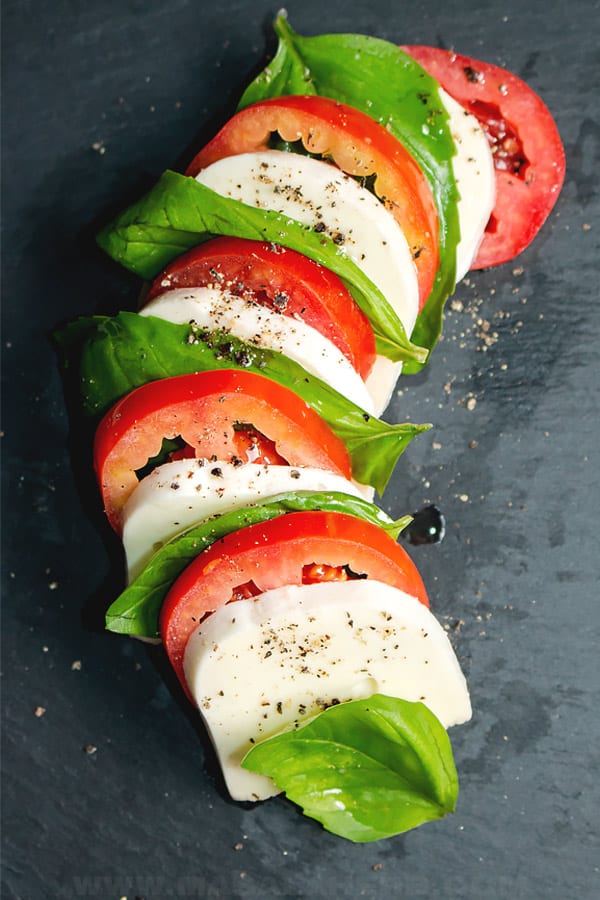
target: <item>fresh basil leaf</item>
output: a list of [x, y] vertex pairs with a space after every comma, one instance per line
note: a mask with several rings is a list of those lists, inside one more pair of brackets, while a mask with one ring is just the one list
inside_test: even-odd
[[247, 369], [277, 382], [293, 391], [312, 407], [344, 442], [350, 454], [354, 479], [383, 493], [397, 460], [414, 436], [429, 429], [430, 425], [390, 424], [370, 415], [281, 353], [255, 347], [229, 335], [204, 334], [191, 324], [177, 325], [155, 317], [147, 317], [123, 311], [115, 317], [92, 317], [69, 324], [54, 335], [63, 358], [63, 368], [75, 369], [84, 411], [87, 415], [98, 416], [133, 389], [154, 380], [171, 376], [224, 368]]
[[245, 90], [238, 104], [238, 110], [267, 98], [291, 95], [315, 95], [319, 93], [315, 85], [313, 74], [303, 58], [301, 53], [290, 38], [293, 33], [287, 21], [287, 12], [283, 10], [278, 13], [273, 28], [279, 39], [276, 54], [266, 67]]
[[[431, 351], [441, 332], [444, 302], [454, 289], [456, 277], [456, 248], [460, 235], [457, 206], [458, 193], [452, 167], [455, 148], [448, 122], [448, 117], [439, 95], [439, 85], [416, 61], [394, 44], [375, 38], [352, 34], [334, 34], [304, 37], [293, 31], [284, 12], [280, 13], [273, 24], [279, 40], [276, 56], [245, 91], [239, 103], [240, 109], [265, 99], [290, 94], [318, 94], [355, 107], [383, 125], [407, 147], [426, 175], [437, 206], [440, 226], [440, 266], [432, 292], [418, 318], [412, 337], [415, 342]], [[410, 361], [404, 368], [404, 372], [419, 371], [423, 361]]]
[[355, 842], [367, 842], [396, 835], [454, 811], [458, 794], [458, 780], [449, 739], [443, 726], [425, 705], [377, 694], [366, 700], [352, 701], [331, 707], [305, 725], [263, 741], [251, 749], [242, 762], [244, 768], [272, 778], [277, 786], [309, 816], [321, 822], [328, 831]]
[[373, 326], [378, 352], [396, 361], [424, 361], [427, 351], [411, 343], [400, 320], [382, 293], [350, 258], [327, 236], [273, 211], [259, 209], [220, 195], [190, 177], [167, 171], [149, 193], [122, 213], [98, 234], [98, 243], [112, 258], [143, 278], [152, 278], [177, 255], [215, 235], [228, 235], [280, 244], [302, 253], [336, 273], [344, 282]]
[[106, 614], [106, 626], [109, 631], [149, 638], [159, 638], [158, 620], [160, 609], [165, 596], [175, 579], [198, 554], [226, 535], [252, 524], [265, 521], [290, 512], [320, 510], [344, 513], [357, 516], [375, 524], [395, 538], [411, 521], [410, 515], [393, 521], [381, 509], [365, 500], [337, 492], [295, 491], [276, 495], [263, 501], [204, 520], [173, 538], [157, 550], [141, 572], [111, 605]]

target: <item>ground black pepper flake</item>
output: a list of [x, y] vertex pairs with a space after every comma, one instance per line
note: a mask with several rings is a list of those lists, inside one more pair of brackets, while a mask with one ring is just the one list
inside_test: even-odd
[[248, 367], [252, 365], [252, 358], [248, 352], [244, 350], [237, 350], [233, 355], [233, 361], [239, 365], [243, 367]]
[[483, 76], [482, 73], [470, 66], [464, 66], [463, 70], [467, 79], [471, 83], [477, 83], [483, 80]]

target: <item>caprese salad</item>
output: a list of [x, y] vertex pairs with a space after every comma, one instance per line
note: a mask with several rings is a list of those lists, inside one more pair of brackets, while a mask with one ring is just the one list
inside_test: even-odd
[[375, 504], [406, 444], [429, 425], [389, 424], [381, 419], [400, 375], [423, 367], [439, 336], [444, 302], [467, 270], [510, 260], [530, 243], [553, 207], [564, 176], [564, 155], [556, 127], [543, 102], [518, 78], [494, 66], [434, 48], [405, 47], [358, 35], [299, 36], [281, 14], [274, 25], [280, 41], [275, 57], [243, 94], [238, 110], [181, 174], [167, 171], [148, 194], [100, 232], [99, 243], [113, 258], [148, 281], [140, 311], [76, 320], [56, 335], [66, 365], [78, 380], [84, 409], [94, 427], [94, 465], [107, 518], [124, 545], [128, 586], [106, 611], [108, 630], [162, 643], [188, 699], [200, 709], [234, 800], [261, 800], [283, 791], [328, 830], [357, 842], [389, 837], [453, 810], [459, 788], [446, 729], [471, 718], [467, 684], [447, 635], [430, 610], [426, 590], [411, 558], [396, 540], [410, 517], [394, 521]]

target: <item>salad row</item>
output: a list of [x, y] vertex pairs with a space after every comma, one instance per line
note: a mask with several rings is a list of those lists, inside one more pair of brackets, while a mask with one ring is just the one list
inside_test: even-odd
[[440, 334], [444, 302], [468, 269], [507, 261], [527, 246], [551, 210], [564, 176], [564, 154], [547, 107], [522, 82], [503, 70], [433, 48], [403, 47], [356, 35], [298, 36], [281, 14], [274, 25], [280, 41], [274, 59], [244, 92], [237, 111], [181, 174], [167, 171], [148, 194], [102, 230], [98, 242], [112, 257], [147, 281], [140, 312], [78, 319], [56, 333], [66, 367], [76, 378], [83, 407], [94, 432], [94, 465], [107, 518], [124, 545], [128, 585], [106, 612], [108, 630], [162, 643], [187, 697], [198, 707], [213, 742], [230, 796], [239, 800], [262, 800], [282, 791], [332, 832], [358, 842], [397, 834], [454, 809], [459, 786], [446, 729], [471, 718], [467, 685], [447, 635], [430, 610], [424, 582], [397, 538], [411, 517], [393, 520], [375, 503], [409, 441], [430, 426], [381, 420], [401, 373], [423, 367]]

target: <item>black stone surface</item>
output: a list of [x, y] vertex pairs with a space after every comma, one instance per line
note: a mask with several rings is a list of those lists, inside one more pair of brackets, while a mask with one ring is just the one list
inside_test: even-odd
[[165, 672], [161, 656], [145, 646], [95, 629], [98, 598], [111, 599], [120, 579], [118, 551], [99, 521], [96, 497], [76, 475], [89, 470], [89, 460], [70, 456], [69, 425], [48, 331], [74, 315], [133, 307], [138, 286], [94, 249], [94, 228], [210, 134], [228, 116], [248, 79], [264, 62], [275, 6], [262, 0], [239, 0], [222, 6], [188, 0], [140, 0], [36, 3], [6, 0], [3, 4], [3, 618], [3, 898], [263, 898], [302, 897], [586, 900], [599, 895], [598, 790], [599, 755], [598, 434], [600, 63], [598, 54], [599, 4], [591, 0], [506, 2], [316, 2], [289, 2], [291, 24], [304, 33], [343, 31], [369, 33], [403, 43], [439, 44], [502, 65], [527, 79], [554, 112], [569, 155], [567, 181], [557, 207], [536, 242], [514, 263], [473, 275], [460, 285], [446, 319], [445, 335], [427, 372], [403, 383], [388, 416], [434, 422], [434, 430], [415, 442], [400, 462], [383, 504], [397, 515], [435, 503], [446, 517], [444, 542], [410, 549], [423, 573], [435, 612], [448, 624], [472, 689], [474, 720], [451, 733], [462, 786], [456, 815], [401, 837], [362, 847], [333, 838], [280, 798], [253, 808], [228, 801], [201, 730]]

